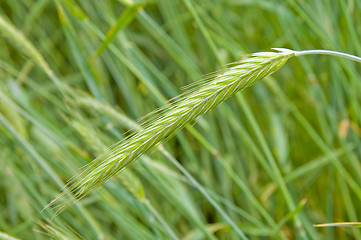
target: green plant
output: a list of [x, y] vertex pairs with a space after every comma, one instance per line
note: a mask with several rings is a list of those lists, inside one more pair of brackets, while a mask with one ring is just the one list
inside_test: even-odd
[[[188, 124], [194, 124], [194, 122], [210, 110], [238, 92], [248, 87], [278, 70], [285, 64], [290, 57], [317, 54], [331, 55], [346, 58], [354, 61], [361, 62], [361, 58], [353, 55], [327, 50], [315, 50], [293, 51], [288, 49], [274, 48], [279, 52], [263, 52], [251, 54], [250, 57], [219, 73], [215, 73], [196, 84], [196, 86], [185, 93], [174, 99], [166, 106], [156, 111], [141, 127], [133, 129], [133, 133], [123, 140], [115, 144], [105, 153], [93, 161], [69, 182], [62, 194], [52, 201], [47, 207], [55, 205], [58, 214], [68, 206], [70, 202], [76, 199], [81, 199], [92, 191], [97, 189], [114, 175], [123, 170], [130, 164], [143, 155], [152, 151], [161, 144], [165, 142], [173, 136]], [[61, 203], [60, 202], [69, 195], [71, 196], [68, 201]], [[240, 237], [246, 239], [245, 235], [239, 230]], [[231, 222], [230, 223], [237, 231], [237, 227]], [[284, 183], [280, 180], [281, 188]], [[335, 165], [342, 169], [342, 166]], [[296, 207], [291, 205], [291, 209]]]
[[[360, 230], [348, 224], [359, 222], [361, 193], [360, 148], [361, 90], [359, 66], [350, 61], [320, 56], [295, 58], [279, 71], [245, 91], [240, 92], [203, 116], [192, 121], [165, 144], [144, 155], [120, 174], [116, 174], [99, 188], [55, 217], [52, 207], [41, 211], [79, 169], [107, 151], [107, 147], [128, 135], [140, 130], [136, 119], [155, 109], [167, 105], [166, 101], [179, 95], [181, 86], [196, 83], [205, 73], [220, 69], [227, 63], [242, 59], [242, 55], [278, 46], [294, 49], [330, 49], [361, 54], [359, 42], [360, 1], [297, 1], [293, 0], [223, 1], [173, 0], [146, 1], [2, 0], [0, 4], [1, 27], [0, 70], [0, 168], [0, 235], [8, 239], [131, 239], [180, 239], [184, 240], [207, 239], [237, 239], [246, 236], [252, 239], [361, 239]], [[316, 223], [336, 223], [337, 228], [314, 228]], [[63, 204], [75, 191], [56, 202]]]
[[[171, 101], [169, 105], [156, 111], [156, 114], [144, 123], [140, 129], [134, 129], [131, 135], [125, 139], [115, 144], [105, 153], [96, 159], [71, 181], [69, 185], [61, 195], [49, 204], [51, 205], [56, 204], [59, 198], [66, 197], [69, 193], [73, 193], [71, 200], [82, 198], [92, 191], [98, 188], [110, 178], [120, 171], [124, 170], [128, 165], [143, 155], [150, 152], [173, 136], [188, 124], [192, 124], [207, 112], [239, 91], [244, 89], [276, 71], [295, 53], [286, 49], [279, 49], [279, 52], [264, 52], [252, 54], [249, 58], [240, 62], [218, 74], [214, 74], [197, 84], [198, 86]], [[66, 203], [59, 206], [61, 210], [68, 205]]]

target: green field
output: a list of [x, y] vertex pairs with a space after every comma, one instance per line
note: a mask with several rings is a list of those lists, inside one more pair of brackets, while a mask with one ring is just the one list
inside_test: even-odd
[[[270, 48], [286, 48], [294, 50], [327, 49], [361, 56], [361, 0], [137, 0], [0, 0], [0, 239], [111, 239], [150, 240], [176, 239], [185, 240], [212, 239], [361, 239], [361, 201], [361, 64], [334, 56], [314, 55], [293, 57], [277, 72], [229, 98], [225, 102], [193, 121], [157, 150], [142, 156], [79, 201], [73, 201], [65, 208], [43, 208], [59, 194], [66, 183], [94, 159], [106, 152], [109, 147], [135, 132], [141, 123], [158, 121], [157, 115], [142, 117], [166, 105], [168, 100], [188, 91], [208, 73], [227, 71], [228, 64], [246, 59], [249, 53], [274, 51]], [[316, 224], [352, 222], [357, 224], [317, 227]], [[65, 200], [78, 195], [80, 190], [76, 188], [67, 193]]]

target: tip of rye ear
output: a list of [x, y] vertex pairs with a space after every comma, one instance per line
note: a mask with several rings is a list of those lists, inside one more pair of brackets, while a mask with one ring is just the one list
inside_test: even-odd
[[284, 53], [294, 53], [294, 51], [286, 48], [270, 48], [273, 50]]

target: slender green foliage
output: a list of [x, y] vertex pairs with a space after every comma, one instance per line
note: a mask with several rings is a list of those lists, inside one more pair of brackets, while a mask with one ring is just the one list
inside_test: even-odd
[[[360, 66], [349, 61], [321, 56], [303, 56], [310, 54], [328, 54], [359, 61], [358, 57], [327, 50], [294, 51], [294, 57], [277, 75], [228, 100], [201, 119], [195, 118], [164, 147], [154, 147], [133, 167], [124, 166], [125, 172], [113, 176], [103, 187], [50, 221], [55, 212], [50, 208], [40, 212], [82, 165], [86, 171], [95, 157], [107, 151], [106, 147], [123, 138], [122, 132], [133, 129], [121, 145], [168, 114], [170, 109], [238, 64], [231, 65], [227, 70], [209, 76], [202, 82], [197, 82], [201, 75], [229, 62], [236, 61], [240, 55], [275, 46], [285, 46], [291, 49], [329, 49], [361, 55], [359, 23], [361, 12], [361, 1], [284, 1], [270, 0], [248, 1], [209, 1], [169, 0], [146, 1], [122, 0], [85, 1], [67, 0], [1, 0], [0, 5], [0, 194], [0, 238], [9, 239], [111, 239], [188, 239], [226, 240], [251, 239], [361, 239], [361, 230], [354, 223], [360, 222], [361, 176], [361, 95]], [[179, 87], [194, 82], [195, 87], [173, 101], [141, 126], [133, 120], [165, 104], [165, 100], [177, 96]], [[79, 190], [64, 188], [68, 193], [55, 204], [61, 204]]]

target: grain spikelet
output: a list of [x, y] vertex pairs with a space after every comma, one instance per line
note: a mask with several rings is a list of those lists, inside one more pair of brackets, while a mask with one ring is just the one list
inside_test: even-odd
[[[286, 49], [275, 49], [279, 52], [263, 52], [252, 54], [246, 59], [233, 65], [233, 66], [210, 78], [204, 82], [176, 98], [158, 112], [154, 117], [149, 120], [124, 140], [120, 141], [109, 148], [107, 152], [100, 156], [85, 167], [79, 174], [72, 178], [59, 196], [47, 205], [50, 206], [54, 205], [58, 213], [62, 211], [73, 200], [77, 200], [82, 198], [92, 191], [98, 189], [102, 184], [121, 171], [144, 154], [150, 153], [155, 148], [169, 139], [182, 129], [189, 123], [192, 123], [207, 112], [239, 91], [244, 89], [276, 71], [283, 66], [290, 57], [294, 56], [294, 51]], [[67, 195], [71, 195], [70, 199], [63, 201]]]

